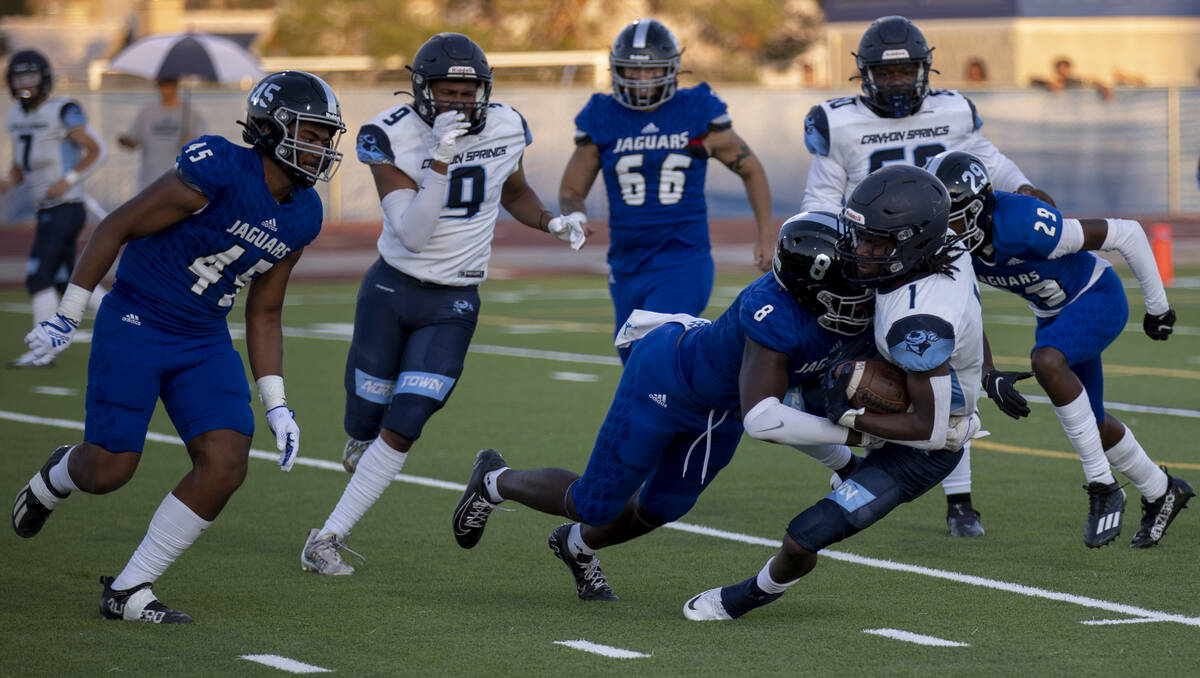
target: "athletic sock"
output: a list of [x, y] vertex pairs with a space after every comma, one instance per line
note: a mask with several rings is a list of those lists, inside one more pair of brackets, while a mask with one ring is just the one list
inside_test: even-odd
[[574, 523], [568, 535], [567, 541], [568, 549], [573, 557], [579, 559], [585, 556], [589, 557], [595, 555], [596, 550], [588, 546], [583, 540], [581, 534], [581, 523]]
[[1098, 426], [1086, 392], [1082, 391], [1076, 399], [1064, 406], [1054, 406], [1055, 411], [1071, 443], [1076, 450], [1082, 463], [1086, 479], [1089, 484], [1095, 482], [1109, 485], [1115, 482], [1106, 456], [1101, 443]]
[[510, 468], [506, 466], [504, 467], [487, 473], [484, 477], [484, 484], [487, 495], [487, 499], [494, 504], [498, 504], [504, 500], [499, 491], [498, 484], [498, 479], [501, 474]]
[[112, 583], [112, 588], [116, 590], [127, 590], [144, 583], [154, 583], [176, 559], [211, 525], [211, 521], [202, 519], [172, 493], [168, 493], [154, 514], [144, 538], [122, 571]]
[[51, 489], [61, 495], [66, 495], [79, 489], [69, 474], [68, 466], [68, 462], [72, 454], [76, 448], [72, 448], [62, 457], [58, 463], [49, 470], [49, 476]]
[[756, 580], [756, 586], [762, 591], [767, 594], [781, 594], [791, 586], [798, 582], [801, 578], [797, 578], [789, 582], [781, 583], [774, 581], [770, 574], [770, 566], [774, 559], [773, 555], [767, 562], [757, 575]]
[[1118, 443], [1104, 452], [1108, 461], [1115, 470], [1125, 475], [1134, 485], [1148, 502], [1155, 502], [1164, 495], [1168, 487], [1169, 481], [1166, 473], [1149, 458], [1127, 426], [1124, 435]]
[[333, 534], [344, 538], [365, 513], [379, 498], [402, 468], [408, 453], [393, 449], [378, 436], [363, 454], [342, 496], [320, 531], [321, 536]]
[[966, 443], [963, 447], [962, 457], [956, 466], [942, 481], [942, 486], [946, 495], [958, 494], [971, 492], [970, 444]]

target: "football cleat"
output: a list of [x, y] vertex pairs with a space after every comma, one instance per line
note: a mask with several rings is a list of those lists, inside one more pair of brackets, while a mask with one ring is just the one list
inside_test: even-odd
[[721, 597], [722, 588], [715, 588], [703, 592], [693, 597], [686, 602], [683, 608], [684, 615], [687, 619], [696, 621], [729, 620], [733, 619], [725, 609]]
[[947, 523], [951, 536], [963, 538], [981, 536], [985, 533], [980, 521], [980, 513], [974, 509], [970, 502], [953, 502], [948, 504], [947, 515]]
[[1120, 534], [1122, 517], [1126, 501], [1125, 493], [1119, 484], [1115, 481], [1109, 484], [1093, 482], [1083, 486], [1089, 496], [1089, 509], [1084, 534], [1084, 543], [1089, 548], [1098, 548], [1109, 544]]
[[507, 465], [499, 453], [492, 449], [478, 451], [472, 473], [462, 496], [455, 509], [452, 519], [453, 532], [459, 546], [468, 549], [472, 548], [479, 542], [491, 512], [495, 509], [496, 505], [490, 501], [488, 492], [485, 486], [485, 477], [487, 473], [503, 468]]
[[53, 357], [48, 359], [42, 358], [38, 358], [33, 351], [27, 351], [19, 357], [9, 361], [6, 366], [16, 369], [45, 368], [53, 367], [55, 362]]
[[342, 538], [332, 534], [321, 537], [319, 528], [313, 528], [308, 536], [301, 553], [302, 571], [315, 571], [325, 575], [334, 576], [352, 575], [356, 569], [344, 561], [340, 552], [344, 550], [357, 558], [360, 566], [366, 559], [360, 554], [346, 547]]
[[104, 587], [100, 600], [100, 612], [103, 618], [109, 620], [117, 620], [138, 621], [158, 624], [191, 623], [194, 619], [184, 612], [173, 610], [164, 605], [154, 596], [150, 583], [144, 583], [127, 590], [116, 590], [112, 588], [114, 578], [110, 576], [101, 576], [100, 581]]
[[568, 566], [575, 580], [579, 599], [587, 601], [617, 601], [618, 597], [608, 584], [599, 564], [597, 555], [576, 557], [571, 554], [567, 542], [572, 524], [566, 523], [553, 530], [549, 537], [548, 544], [553, 553]]
[[373, 440], [364, 441], [351, 438], [348, 441], [342, 453], [342, 464], [347, 472], [353, 474], [362, 456], [368, 447], [372, 444]]
[[55, 506], [69, 495], [58, 492], [50, 485], [49, 472], [73, 446], [65, 445], [56, 449], [47, 460], [41, 469], [22, 489], [15, 498], [12, 515], [12, 524], [17, 535], [23, 538], [30, 538], [36, 535], [42, 528]]
[[[1133, 548], [1147, 548], [1155, 546], [1162, 538], [1167, 528], [1192, 497], [1197, 495], [1188, 482], [1168, 474], [1168, 487], [1164, 495], [1154, 502], [1148, 502], [1143, 496], [1142, 501], [1142, 516], [1140, 528], [1129, 545]], [[1163, 467], [1165, 473], [1167, 468]]]

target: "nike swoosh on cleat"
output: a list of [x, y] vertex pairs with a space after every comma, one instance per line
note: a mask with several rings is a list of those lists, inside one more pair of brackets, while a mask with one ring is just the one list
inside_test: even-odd
[[689, 609], [696, 610], [695, 603], [701, 596], [702, 595], [697, 595], [688, 601], [687, 606]]

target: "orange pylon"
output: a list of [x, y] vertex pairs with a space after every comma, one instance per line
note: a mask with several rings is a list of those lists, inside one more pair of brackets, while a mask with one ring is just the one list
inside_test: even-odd
[[1152, 226], [1151, 237], [1151, 247], [1164, 286], [1172, 286], [1173, 280], [1172, 230], [1168, 223], [1157, 223]]

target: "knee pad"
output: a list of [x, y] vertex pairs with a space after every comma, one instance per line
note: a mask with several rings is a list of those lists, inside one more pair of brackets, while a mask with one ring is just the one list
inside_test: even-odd
[[610, 492], [606, 492], [604, 487], [596, 487], [584, 478], [580, 478], [573, 483], [569, 490], [574, 506], [577, 519], [581, 522], [595, 526], [602, 526], [611, 523], [620, 516], [629, 497], [615, 496]]

